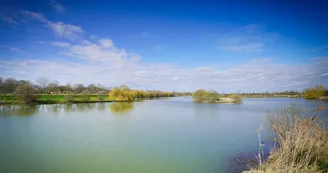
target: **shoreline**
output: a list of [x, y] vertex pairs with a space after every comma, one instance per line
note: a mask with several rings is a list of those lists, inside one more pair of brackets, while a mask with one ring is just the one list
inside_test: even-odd
[[194, 100], [193, 101], [197, 103], [213, 103], [217, 104], [222, 103], [238, 103], [242, 101], [233, 100], [235, 99], [228, 97], [223, 97], [218, 100], [204, 100], [200, 101]]
[[65, 101], [47, 100], [38, 100], [30, 103], [26, 103], [17, 101], [0, 101], [0, 106], [3, 105], [34, 105], [51, 104], [72, 104], [89, 103], [102, 103], [119, 102], [137, 102], [145, 100], [153, 100], [171, 98], [169, 97], [158, 97], [156, 98], [138, 98], [134, 100], [129, 101], [117, 100], [92, 100], [84, 101], [80, 100], [70, 101]]

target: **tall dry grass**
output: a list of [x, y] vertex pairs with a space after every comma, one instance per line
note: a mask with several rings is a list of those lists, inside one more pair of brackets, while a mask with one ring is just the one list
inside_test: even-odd
[[282, 110], [278, 113], [270, 114], [269, 117], [270, 124], [275, 136], [275, 144], [267, 161], [263, 163], [261, 160], [258, 168], [258, 172], [268, 172], [291, 173], [311, 173], [328, 172], [328, 134], [326, 124], [318, 120], [318, 116], [323, 107], [319, 107], [312, 111], [310, 110], [305, 110], [298, 108], [294, 105], [290, 107]]

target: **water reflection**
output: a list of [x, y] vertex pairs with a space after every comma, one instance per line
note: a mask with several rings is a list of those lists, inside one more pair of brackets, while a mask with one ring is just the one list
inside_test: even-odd
[[110, 111], [111, 109], [112, 113], [116, 114], [120, 114], [129, 112], [129, 111], [133, 110], [134, 106], [132, 102], [115, 102], [117, 103], [112, 103], [110, 106]]
[[40, 105], [3, 105], [5, 106], [0, 106], [0, 116], [10, 116], [14, 115], [19, 116], [30, 116], [36, 114], [39, 110]]
[[108, 104], [103, 103], [99, 103], [98, 105], [97, 103], [97, 107], [99, 111], [105, 111], [107, 107], [105, 106]]

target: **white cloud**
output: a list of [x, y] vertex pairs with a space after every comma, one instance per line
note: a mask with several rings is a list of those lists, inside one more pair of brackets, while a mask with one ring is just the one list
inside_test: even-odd
[[79, 26], [70, 24], [66, 24], [62, 22], [53, 22], [44, 17], [43, 14], [29, 11], [21, 11], [22, 14], [28, 18], [31, 19], [37, 20], [46, 24], [46, 26], [52, 30], [56, 36], [71, 39], [77, 39], [81, 33], [82, 34], [84, 32], [82, 28]]
[[108, 49], [112, 47], [113, 47], [113, 43], [112, 40], [108, 39], [101, 39], [100, 41], [99, 39], [100, 45], [100, 46], [106, 49]]
[[66, 11], [64, 10], [66, 10], [64, 6], [58, 2], [54, 0], [51, 0], [49, 4], [55, 11], [60, 12], [61, 13]]
[[[5, 73], [20, 79], [35, 79], [39, 76], [45, 76], [51, 79], [59, 81], [64, 84], [68, 82], [75, 83], [81, 82], [86, 84], [93, 83], [99, 83], [104, 85], [115, 86], [125, 84], [134, 88], [138, 88], [142, 89], [151, 88], [163, 90], [190, 91], [200, 88], [208, 89], [212, 88], [220, 92], [235, 92], [239, 91], [243, 92], [280, 91], [298, 89], [300, 90], [320, 84], [328, 86], [328, 68], [328, 58], [322, 58], [310, 60], [308, 64], [289, 65], [275, 64], [272, 58], [253, 58], [248, 62], [240, 65], [236, 65], [224, 70], [221, 70], [209, 67], [203, 67], [187, 69], [176, 67], [170, 65], [150, 63], [146, 64], [141, 61], [135, 61], [134, 58], [139, 56], [118, 48], [113, 45], [110, 49], [104, 49], [100, 44], [84, 45], [81, 43], [62, 48], [66, 53], [75, 58], [84, 59], [84, 61], [70, 62], [64, 61], [58, 62], [42, 60], [8, 61], [0, 61], [0, 66], [3, 67]], [[26, 72], [26, 74], [18, 73], [17, 70]]]
[[24, 10], [20, 12], [25, 16], [30, 19], [38, 20], [42, 22], [48, 23], [49, 22], [48, 19], [43, 16], [43, 14], [39, 13], [37, 13], [29, 11]]
[[16, 52], [20, 52], [20, 49], [18, 48], [13, 47], [11, 48], [10, 49], [10, 50]]
[[79, 34], [83, 33], [83, 29], [80, 27], [75, 25], [67, 24], [66, 24], [62, 22], [51, 22], [50, 21], [49, 26], [54, 32], [57, 36], [67, 38], [73, 39], [77, 38]]
[[[114, 86], [125, 84], [131, 87], [143, 89], [151, 88], [163, 90], [190, 91], [200, 88], [208, 89], [212, 88], [220, 92], [251, 92], [255, 91], [260, 92], [265, 90], [272, 91], [279, 91], [296, 89], [303, 89], [318, 84], [322, 84], [328, 87], [328, 78], [327, 73], [328, 59], [324, 57], [310, 60], [308, 64], [286, 65], [278, 64], [274, 63], [272, 58], [254, 58], [244, 64], [232, 66], [223, 70], [210, 67], [202, 67], [187, 69], [161, 63], [146, 63], [142, 61], [139, 55], [121, 48], [116, 47], [111, 39], [106, 38], [95, 40], [96, 36], [89, 40], [84, 40], [80, 39], [78, 43], [76, 41], [72, 43], [54, 41], [51, 45], [58, 46], [59, 52], [65, 55], [76, 59], [72, 62], [68, 60], [58, 61], [42, 60], [38, 59], [18, 60], [0, 60], [0, 64], [4, 77], [14, 77], [18, 79], [22, 79], [31, 80], [36, 79], [40, 76], [45, 76], [52, 80], [58, 80], [64, 84], [68, 82], [73, 83], [97, 83], [105, 85]], [[269, 34], [258, 33], [258, 28], [254, 26], [249, 26], [241, 30], [247, 30], [248, 35], [236, 36], [236, 34], [229, 35], [222, 38], [221, 48], [231, 51], [241, 51], [248, 52], [261, 51], [265, 44], [260, 41], [269, 42], [271, 39], [262, 39]], [[26, 17], [42, 22], [54, 32], [58, 37], [72, 38], [77, 37], [84, 32], [82, 28], [74, 25], [66, 24], [62, 22], [52, 22], [47, 19], [40, 13], [26, 11], [22, 12]], [[12, 51], [19, 51], [19, 49], [12, 49]]]
[[66, 42], [62, 42], [56, 41], [51, 43], [53, 44], [52, 45], [60, 47], [68, 47], [72, 45]]
[[7, 16], [1, 15], [0, 14], [0, 19], [12, 25], [18, 25], [18, 22], [16, 21], [12, 18]]

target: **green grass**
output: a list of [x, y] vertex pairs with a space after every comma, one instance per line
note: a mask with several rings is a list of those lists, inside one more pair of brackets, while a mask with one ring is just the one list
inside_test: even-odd
[[[75, 102], [101, 102], [110, 101], [108, 95], [37, 95], [36, 98], [36, 102], [39, 103], [56, 103]], [[13, 95], [2, 95], [0, 98], [0, 103], [19, 103], [20, 101], [16, 99], [17, 98]]]

